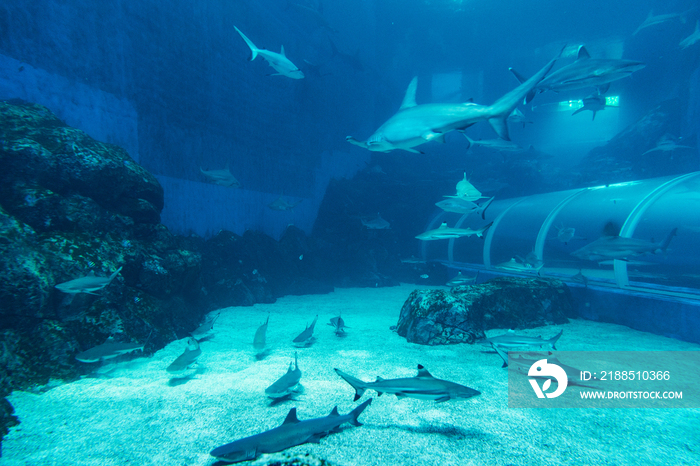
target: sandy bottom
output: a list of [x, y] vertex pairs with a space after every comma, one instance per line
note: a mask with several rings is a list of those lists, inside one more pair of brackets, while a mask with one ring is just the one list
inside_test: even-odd
[[[340, 289], [329, 295], [286, 297], [270, 305], [223, 309], [217, 322], [215, 338], [202, 342], [202, 355], [190, 379], [173, 379], [164, 369], [186, 348], [185, 340], [174, 342], [150, 358], [140, 358], [121, 364], [107, 375], [58, 386], [40, 394], [15, 391], [10, 398], [22, 423], [5, 438], [0, 465], [211, 465], [217, 461], [208, 453], [217, 446], [278, 426], [294, 405], [301, 420], [327, 415], [336, 404], [343, 415], [354, 408], [352, 388], [334, 373], [334, 366], [368, 382], [379, 375], [385, 378], [412, 377], [419, 362], [436, 377], [454, 381], [481, 391], [482, 395], [467, 400], [442, 403], [384, 396], [375, 399], [361, 416], [363, 427], [348, 427], [321, 440], [320, 444], [305, 444], [289, 450], [293, 454], [311, 454], [339, 465], [477, 465], [700, 464], [700, 409], [511, 409], [507, 407], [507, 372], [496, 354], [483, 352], [480, 345], [430, 347], [411, 344], [388, 328], [397, 323], [399, 311], [414, 285], [379, 289]], [[562, 327], [565, 333], [558, 344], [559, 350], [699, 350], [697, 345], [642, 333], [621, 326], [574, 320], [567, 325], [527, 331], [532, 335], [553, 335]], [[319, 318], [315, 333], [317, 340], [311, 347], [298, 349], [304, 392], [296, 398], [272, 405], [263, 390], [283, 374], [295, 353], [290, 341], [318, 314]], [[257, 361], [252, 346], [253, 334], [270, 313], [267, 337], [270, 355]], [[340, 312], [349, 328], [347, 338], [338, 338], [326, 323]], [[377, 394], [369, 390], [362, 399]]]

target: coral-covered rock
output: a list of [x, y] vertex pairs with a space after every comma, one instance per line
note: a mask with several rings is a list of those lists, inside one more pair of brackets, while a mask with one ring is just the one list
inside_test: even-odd
[[500, 277], [479, 285], [464, 286], [456, 287], [449, 291], [443, 290], [416, 290], [411, 294], [402, 307], [397, 326], [398, 333], [410, 342], [429, 345], [461, 343], [473, 343], [477, 340], [485, 337], [484, 330], [495, 328], [517, 329], [530, 328], [568, 322], [567, 315], [573, 315], [571, 297], [568, 289], [560, 280], [536, 278], [520, 278]]

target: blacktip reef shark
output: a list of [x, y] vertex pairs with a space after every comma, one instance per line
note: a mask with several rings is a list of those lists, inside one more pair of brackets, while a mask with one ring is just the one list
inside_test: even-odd
[[453, 196], [443, 196], [450, 198], [457, 198], [462, 199], [466, 201], [475, 201], [479, 199], [483, 198], [481, 192], [473, 186], [467, 178], [465, 171], [464, 173], [463, 179], [459, 181], [456, 185], [456, 194]]
[[313, 337], [313, 331], [318, 318], [317, 314], [314, 320], [311, 325], [307, 326], [305, 330], [295, 338], [294, 338], [293, 342], [294, 346], [300, 347], [304, 347], [309, 346], [315, 341], [315, 337]]
[[674, 141], [674, 136], [666, 135], [658, 141], [656, 146], [642, 153], [642, 155], [657, 151], [666, 152], [672, 152], [678, 149], [694, 149], [690, 146], [680, 145]]
[[213, 328], [214, 324], [220, 315], [220, 312], [214, 316], [208, 319], [202, 324], [190, 333], [190, 334], [195, 340], [200, 341], [208, 338], [212, 336], [214, 331]]
[[537, 347], [548, 346], [552, 349], [556, 350], [556, 344], [558, 340], [563, 334], [563, 330], [553, 337], [547, 340], [543, 339], [541, 336], [533, 337], [516, 334], [513, 330], [509, 330], [507, 333], [482, 340], [479, 343], [485, 346], [497, 346], [502, 349], [508, 350], [514, 348], [531, 347], [535, 346]]
[[678, 228], [674, 228], [666, 237], [663, 241], [659, 242], [649, 241], [639, 239], [616, 236], [604, 236], [571, 253], [571, 255], [585, 260], [596, 261], [613, 260], [613, 259], [626, 261], [630, 259], [648, 254], [654, 254], [666, 251], [672, 239], [676, 234]]
[[[536, 363], [545, 360], [545, 363], [555, 364], [564, 370], [567, 376], [568, 381], [568, 385], [573, 385], [581, 387], [596, 389], [603, 389], [599, 386], [591, 385], [582, 383], [581, 378], [581, 370], [563, 363], [555, 357], [551, 357], [551, 351], [548, 355], [532, 359], [526, 358], [519, 354], [518, 357], [513, 357], [508, 360], [515, 368], [519, 372], [530, 375], [527, 373], [531, 367]], [[533, 375], [531, 377], [550, 378], [549, 376], [543, 376]], [[552, 377], [551, 380], [555, 383], [558, 381]]]
[[200, 167], [201, 174], [205, 176], [210, 183], [225, 187], [240, 188], [241, 186], [240, 182], [232, 175], [228, 166], [228, 164], [224, 169], [212, 170], [204, 170]]
[[341, 416], [335, 406], [328, 416], [303, 421], [299, 421], [296, 414], [296, 408], [292, 408], [281, 425], [270, 430], [252, 436], [246, 437], [216, 448], [209, 453], [222, 462], [233, 463], [252, 460], [263, 454], [283, 451], [289, 448], [306, 443], [319, 443], [320, 439], [332, 433], [338, 432], [341, 425], [347, 423], [357, 427], [362, 425], [358, 420], [359, 416], [373, 399], [369, 399], [347, 414]]
[[470, 285], [475, 284], [478, 277], [478, 273], [473, 276], [465, 276], [459, 270], [458, 274], [446, 283], [446, 286], [453, 287], [459, 286]]
[[[576, 61], [557, 70], [537, 83], [525, 96], [525, 103], [530, 102], [537, 93], [548, 91], [560, 91], [571, 90], [589, 87], [596, 87], [601, 95], [608, 90], [611, 82], [624, 78], [645, 67], [644, 63], [636, 61], [619, 59], [592, 59], [585, 47], [580, 45]], [[524, 78], [512, 68], [510, 70], [520, 82], [524, 82]]]
[[291, 396], [295, 393], [301, 379], [302, 373], [298, 366], [297, 352], [295, 352], [294, 368], [292, 367], [292, 363], [290, 362], [288, 370], [285, 374], [272, 384], [266, 388], [265, 393], [268, 397], [275, 399], [279, 399]]
[[345, 139], [351, 143], [372, 151], [387, 152], [398, 149], [416, 153], [421, 153], [415, 147], [433, 140], [444, 142], [445, 133], [455, 130], [463, 130], [480, 121], [487, 120], [501, 139], [510, 140], [506, 120], [524, 97], [530, 93], [545, 76], [557, 60], [553, 59], [533, 76], [489, 106], [476, 104], [472, 102], [456, 103], [435, 103], [417, 105], [416, 100], [417, 77], [413, 78], [408, 87], [399, 111], [382, 125], [364, 143], [350, 136]]
[[265, 60], [266, 60], [271, 67], [277, 71], [276, 75], [280, 75], [295, 79], [300, 79], [304, 78], [303, 72], [286, 57], [284, 50], [284, 46], [281, 47], [281, 52], [279, 53], [257, 48], [250, 39], [245, 36], [238, 28], [234, 26], [235, 29], [247, 44], [251, 51], [251, 56], [250, 61], [252, 61], [259, 55]]
[[268, 327], [269, 319], [269, 314], [264, 324], [261, 325], [256, 331], [253, 342], [253, 345], [256, 350], [261, 351], [265, 349], [266, 343], [266, 332]]
[[533, 264], [528, 262], [521, 262], [515, 259], [516, 258], [511, 258], [509, 261], [497, 264], [495, 267], [496, 268], [504, 270], [511, 272], [524, 273], [535, 273], [539, 275], [539, 271], [540, 271], [544, 264], [542, 261], [537, 262]]
[[435, 203], [436, 206], [447, 212], [466, 214], [477, 213], [484, 219], [485, 217], [485, 211], [494, 199], [493, 197], [480, 205], [470, 201], [457, 197], [452, 197]]
[[145, 344], [137, 343], [133, 343], [115, 342], [113, 338], [109, 337], [105, 343], [89, 349], [76, 355], [75, 359], [81, 362], [88, 363], [92, 363], [117, 357], [138, 350], [143, 351]]
[[377, 230], [382, 229], [391, 229], [390, 223], [381, 217], [380, 213], [377, 213], [377, 217], [371, 220], [367, 220], [361, 217], [361, 221], [363, 226], [368, 229], [373, 229]]
[[196, 362], [202, 352], [200, 348], [199, 344], [195, 338], [189, 337], [187, 340], [187, 347], [184, 352], [169, 365], [166, 369], [167, 372], [172, 373], [176, 373], [183, 372]]
[[67, 294], [76, 294], [80, 293], [95, 294], [94, 292], [101, 290], [113, 281], [122, 269], [120, 266], [113, 274], [108, 277], [96, 277], [93, 270], [86, 276], [55, 285], [55, 288]]
[[335, 372], [355, 389], [354, 401], [360, 399], [366, 390], [376, 390], [379, 397], [384, 393], [395, 394], [398, 398], [407, 397], [425, 400], [433, 400], [437, 403], [453, 400], [461, 400], [480, 395], [479, 391], [470, 388], [453, 382], [435, 378], [419, 363], [417, 376], [409, 378], [383, 379], [379, 376], [375, 382], [365, 382], [347, 374], [336, 368]]
[[341, 316], [336, 316], [338, 317], [331, 318], [330, 323], [326, 324], [335, 328], [335, 332], [334, 333], [338, 336], [345, 336], [346, 334], [345, 328], [347, 328], [344, 321]]
[[490, 223], [476, 230], [457, 228], [452, 228], [448, 227], [446, 222], [444, 222], [436, 229], [429, 230], [416, 236], [417, 239], [424, 241], [459, 238], [464, 237], [468, 237], [474, 235], [478, 237], [483, 237], [484, 233], [490, 228], [493, 222]]
[[696, 22], [695, 29], [693, 33], [681, 41], [679, 45], [684, 49], [700, 41], [700, 20]]

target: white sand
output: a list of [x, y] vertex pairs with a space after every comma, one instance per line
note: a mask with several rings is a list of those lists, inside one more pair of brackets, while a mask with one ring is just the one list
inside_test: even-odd
[[[329, 295], [286, 297], [274, 304], [224, 309], [216, 324], [216, 338], [202, 343], [203, 352], [194, 379], [172, 386], [165, 368], [186, 348], [185, 340], [175, 342], [148, 359], [141, 358], [123, 364], [106, 378], [89, 378], [59, 386], [41, 394], [16, 392], [9, 398], [22, 422], [4, 439], [2, 465], [175, 465], [179, 466], [210, 465], [216, 461], [208, 453], [217, 446], [278, 426], [294, 405], [301, 420], [327, 415], [336, 404], [343, 415], [354, 407], [352, 388], [334, 373], [334, 366], [369, 382], [379, 375], [385, 378], [414, 376], [417, 363], [423, 364], [436, 377], [458, 382], [483, 392], [473, 399], [438, 403], [385, 395], [375, 400], [360, 417], [363, 427], [351, 427], [322, 439], [320, 444], [305, 444], [289, 450], [294, 454], [310, 453], [339, 465], [411, 465], [700, 464], [700, 410], [588, 409], [511, 409], [507, 407], [507, 375], [498, 356], [477, 345], [430, 347], [412, 344], [388, 329], [397, 322], [399, 311], [414, 285], [375, 289], [340, 289]], [[699, 346], [632, 330], [625, 327], [584, 321], [571, 321], [557, 347], [562, 350], [697, 350]], [[284, 373], [295, 352], [290, 341], [319, 314], [315, 334], [318, 340], [312, 347], [297, 350], [305, 391], [298, 399], [271, 406], [263, 390]], [[267, 337], [273, 352], [263, 361], [255, 361], [252, 340], [256, 329], [270, 312], [270, 322]], [[338, 338], [326, 323], [340, 311], [349, 328], [347, 338]], [[532, 330], [532, 335], [552, 335], [558, 328]], [[370, 390], [363, 398], [377, 394]]]

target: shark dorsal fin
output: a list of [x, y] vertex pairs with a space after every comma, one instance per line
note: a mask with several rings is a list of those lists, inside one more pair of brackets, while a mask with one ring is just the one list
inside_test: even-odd
[[385, 381], [384, 380], [382, 377], [378, 376], [377, 377], [375, 382]]
[[417, 80], [417, 75], [410, 82], [405, 94], [404, 98], [400, 107], [400, 109], [403, 109], [417, 106], [416, 100]]
[[586, 48], [583, 45], [579, 47], [577, 59], [578, 60], [590, 58], [590, 56]]
[[295, 424], [300, 422], [297, 417], [296, 412], [296, 408], [292, 408], [289, 412], [284, 421], [282, 425], [291, 424]]
[[[295, 369], [298, 370], [298, 363], [297, 352], [295, 352]], [[291, 362], [290, 364], [290, 371], [291, 369]]]
[[330, 416], [339, 416], [339, 414], [337, 406], [335, 406], [329, 415]]
[[90, 270], [90, 272], [86, 275], [89, 277], [95, 277], [95, 273], [94, 270]]
[[288, 369], [288, 373], [293, 371], [293, 366], [291, 362], [290, 363]]
[[424, 368], [425, 367], [419, 364], [418, 367], [418, 373], [416, 377], [417, 378], [434, 378], [428, 371], [428, 370]]
[[448, 228], [447, 223], [448, 222], [443, 222], [438, 229], [444, 229]]
[[281, 47], [281, 51], [280, 53], [281, 55], [286, 57], [285, 52], [283, 44]]

